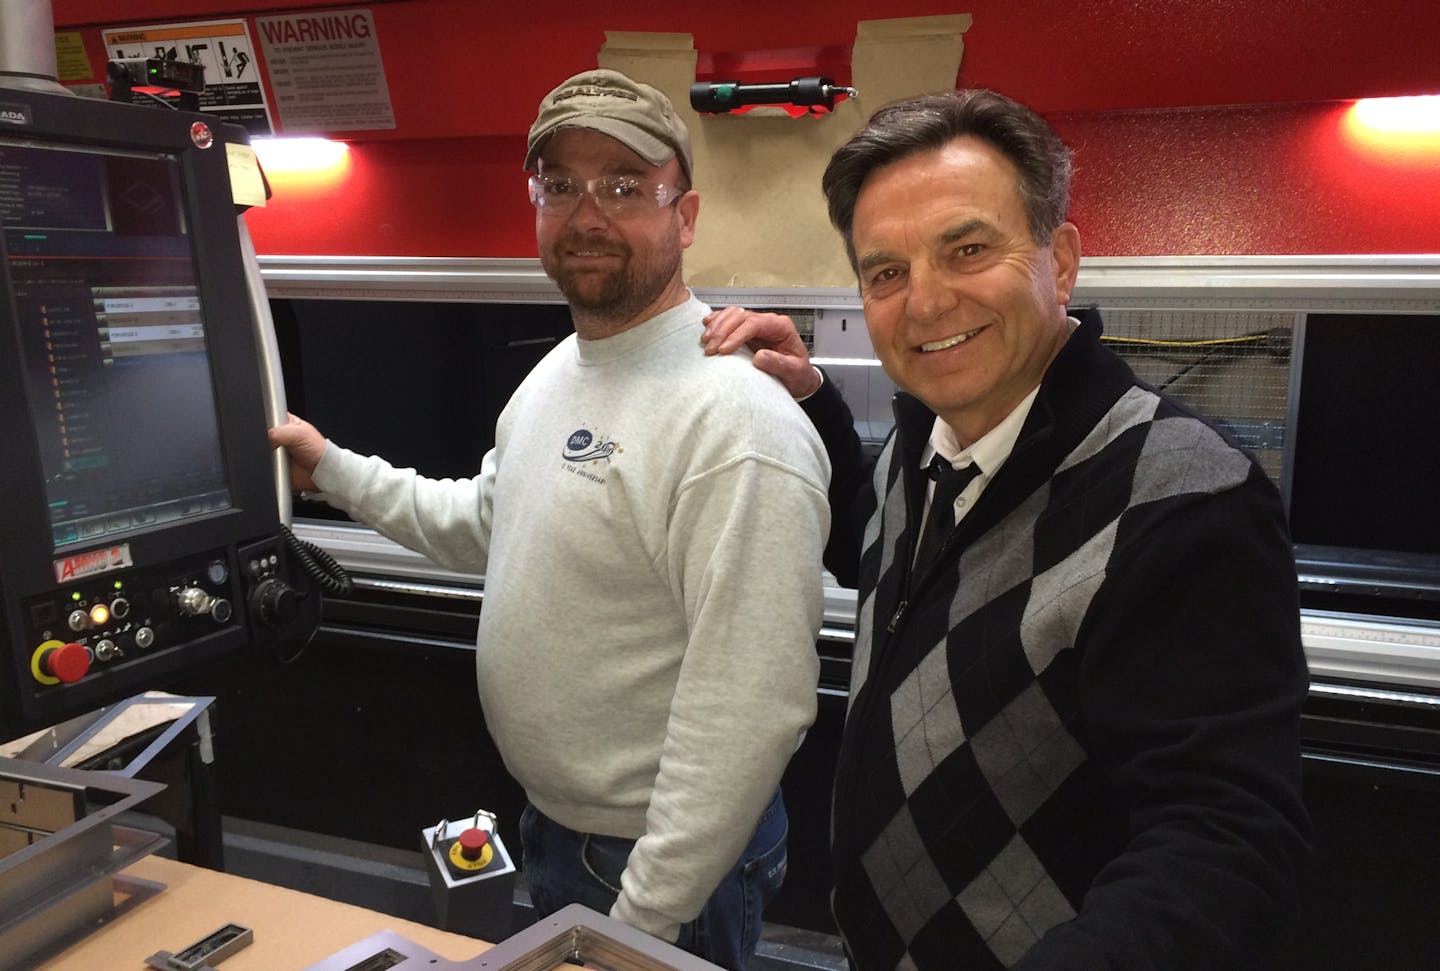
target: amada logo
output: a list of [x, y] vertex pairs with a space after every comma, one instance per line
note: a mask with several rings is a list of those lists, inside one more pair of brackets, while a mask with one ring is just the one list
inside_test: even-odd
[[582, 428], [572, 432], [568, 438], [562, 451], [562, 458], [571, 462], [591, 462], [609, 459], [619, 448], [618, 443], [607, 439], [597, 439], [591, 431]]
[[0, 104], [0, 123], [19, 126], [32, 124], [32, 119], [29, 107], [24, 105]]

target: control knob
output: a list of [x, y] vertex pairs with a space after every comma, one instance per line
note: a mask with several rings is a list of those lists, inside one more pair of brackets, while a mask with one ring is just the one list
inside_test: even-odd
[[234, 613], [230, 602], [223, 598], [217, 598], [198, 587], [185, 587], [177, 595], [177, 603], [181, 613], [190, 616], [200, 616], [208, 614], [218, 623], [227, 623]]
[[270, 577], [257, 584], [250, 598], [252, 612], [263, 625], [274, 628], [286, 625], [296, 617], [300, 608], [301, 594], [287, 583], [275, 577]]

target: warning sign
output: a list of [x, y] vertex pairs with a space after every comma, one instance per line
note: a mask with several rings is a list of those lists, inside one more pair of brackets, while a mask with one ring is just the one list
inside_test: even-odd
[[372, 15], [368, 10], [319, 11], [255, 19], [283, 131], [290, 134], [392, 129], [396, 126]]

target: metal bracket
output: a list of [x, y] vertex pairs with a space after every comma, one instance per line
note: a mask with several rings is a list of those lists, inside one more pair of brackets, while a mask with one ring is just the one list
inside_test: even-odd
[[452, 962], [392, 932], [381, 931], [311, 966], [305, 971], [384, 971], [392, 968], [406, 971], [548, 971], [566, 963], [623, 971], [717, 971], [716, 966], [636, 929], [574, 903], [543, 919], [468, 961]]
[[218, 964], [253, 942], [253, 930], [234, 923], [225, 925], [176, 954], [162, 950], [147, 958], [146, 965], [158, 971], [213, 971], [213, 965]]
[[165, 843], [162, 838], [114, 824], [114, 817], [164, 789], [159, 783], [0, 758], [0, 789], [9, 795], [0, 804], [0, 834], [8, 834], [17, 848], [0, 855], [0, 969], [28, 968], [82, 936], [117, 913], [112, 876]]

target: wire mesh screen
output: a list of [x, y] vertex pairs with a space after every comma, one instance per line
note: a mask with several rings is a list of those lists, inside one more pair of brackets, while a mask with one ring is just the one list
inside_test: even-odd
[[1112, 309], [1103, 311], [1106, 345], [1122, 357], [1143, 380], [1226, 429], [1242, 445], [1252, 451], [1273, 480], [1280, 481], [1286, 429], [1286, 416], [1295, 313]]
[[808, 352], [813, 354], [815, 350], [815, 332], [817, 311], [814, 309], [790, 308], [757, 308], [757, 312], [766, 312], [782, 314], [790, 317], [794, 324]]

